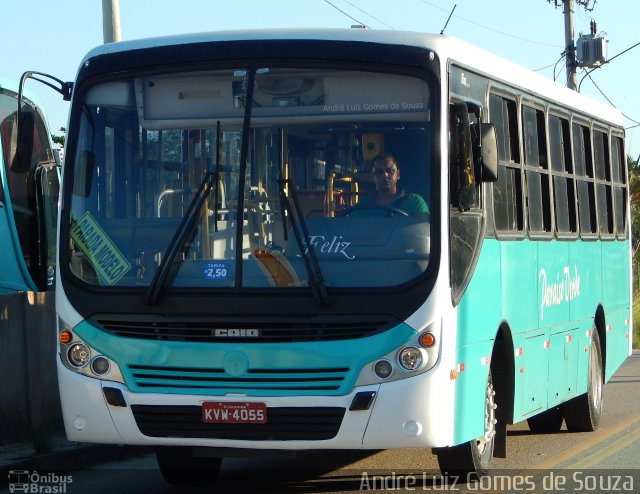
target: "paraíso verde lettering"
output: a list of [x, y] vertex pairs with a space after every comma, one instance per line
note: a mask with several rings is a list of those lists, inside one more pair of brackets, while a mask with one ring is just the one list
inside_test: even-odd
[[559, 305], [565, 302], [569, 302], [580, 295], [580, 277], [578, 273], [578, 267], [574, 265], [572, 274], [570, 266], [564, 266], [562, 272], [556, 272], [555, 281], [548, 281], [546, 270], [543, 267], [539, 272], [539, 286], [541, 290], [540, 319], [544, 319], [544, 309]]

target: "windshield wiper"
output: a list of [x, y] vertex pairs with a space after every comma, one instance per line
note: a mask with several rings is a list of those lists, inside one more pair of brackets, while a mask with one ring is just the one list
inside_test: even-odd
[[[193, 239], [200, 215], [201, 210], [214, 185], [218, 183], [218, 174], [215, 172], [207, 172], [204, 177], [181, 222], [162, 257], [162, 260], [145, 294], [144, 303], [148, 305], [156, 305], [162, 292], [167, 284], [172, 269], [179, 253], [183, 252], [188, 240]], [[174, 275], [178, 272], [175, 269]]]
[[[285, 221], [286, 216], [290, 217], [291, 226], [295, 236], [297, 245], [308, 275], [308, 283], [313, 295], [318, 301], [321, 306], [329, 306], [331, 303], [318, 259], [315, 253], [314, 247], [309, 240], [310, 238], [306, 222], [293, 184], [287, 179], [280, 178], [278, 182], [280, 187], [280, 191], [281, 209], [283, 213], [283, 224], [285, 232], [287, 228]], [[294, 206], [293, 211], [287, 197], [286, 190], [286, 185], [291, 185], [288, 189]], [[286, 210], [289, 214], [285, 215]]]

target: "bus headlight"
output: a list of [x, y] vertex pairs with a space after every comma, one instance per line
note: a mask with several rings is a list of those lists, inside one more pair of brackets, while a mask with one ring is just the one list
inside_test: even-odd
[[404, 369], [409, 370], [414, 370], [418, 369], [422, 365], [423, 359], [422, 353], [419, 348], [409, 347], [405, 347], [400, 351], [398, 359], [400, 364]]
[[104, 375], [109, 372], [110, 368], [110, 363], [108, 359], [100, 355], [93, 358], [91, 362], [91, 371], [98, 376]]
[[102, 379], [100, 380], [118, 382], [124, 384], [124, 378], [117, 363], [106, 355], [92, 347], [81, 339], [59, 318], [58, 323], [59, 332], [58, 335], [58, 348], [60, 361], [65, 368], [88, 377]]
[[356, 387], [381, 384], [392, 382], [413, 377], [431, 371], [436, 365], [440, 355], [442, 326], [441, 322], [437, 320], [425, 326], [393, 348], [389, 348], [386, 353], [380, 355], [374, 360], [364, 364], [355, 382]]
[[87, 345], [80, 343], [75, 343], [70, 346], [67, 353], [68, 359], [71, 364], [76, 367], [82, 367], [86, 366], [90, 359], [91, 353]]
[[389, 361], [383, 359], [376, 362], [374, 366], [374, 371], [377, 376], [382, 379], [386, 379], [390, 377], [393, 371], [393, 367]]

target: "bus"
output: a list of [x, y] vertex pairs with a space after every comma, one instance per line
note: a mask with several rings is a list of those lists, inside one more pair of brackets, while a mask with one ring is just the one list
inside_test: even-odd
[[2, 261], [0, 265], [0, 295], [27, 291], [42, 292], [54, 288], [57, 217], [60, 171], [60, 165], [56, 160], [46, 119], [39, 104], [30, 96], [23, 93], [24, 82], [33, 74], [27, 74], [18, 84], [0, 77], [0, 237], [2, 241]]
[[[113, 43], [92, 49], [81, 63], [73, 89], [61, 194], [56, 299], [59, 338], [58, 375], [66, 433], [71, 441], [155, 446], [162, 476], [173, 484], [215, 480], [224, 456], [273, 450], [373, 450], [410, 447], [435, 453], [442, 473], [488, 474], [493, 457], [505, 457], [507, 425], [526, 421], [534, 431], [594, 431], [601, 421], [603, 385], [631, 352], [629, 205], [621, 113], [458, 39], [442, 35], [376, 30], [261, 30], [209, 33]], [[406, 210], [406, 198], [426, 205], [419, 215]]]

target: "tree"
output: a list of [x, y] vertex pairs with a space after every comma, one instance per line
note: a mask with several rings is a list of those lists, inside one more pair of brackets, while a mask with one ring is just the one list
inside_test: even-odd
[[[637, 273], [640, 266], [640, 180], [640, 160], [634, 161], [631, 156], [627, 156], [627, 161], [629, 177], [629, 190], [631, 214], [631, 234], [633, 249], [633, 270]], [[636, 276], [634, 276], [634, 288], [637, 288], [637, 286]]]
[[58, 130], [63, 133], [61, 134], [52, 134], [51, 136], [53, 144], [57, 144], [64, 148], [65, 140], [65, 134], [66, 130], [63, 126]]

